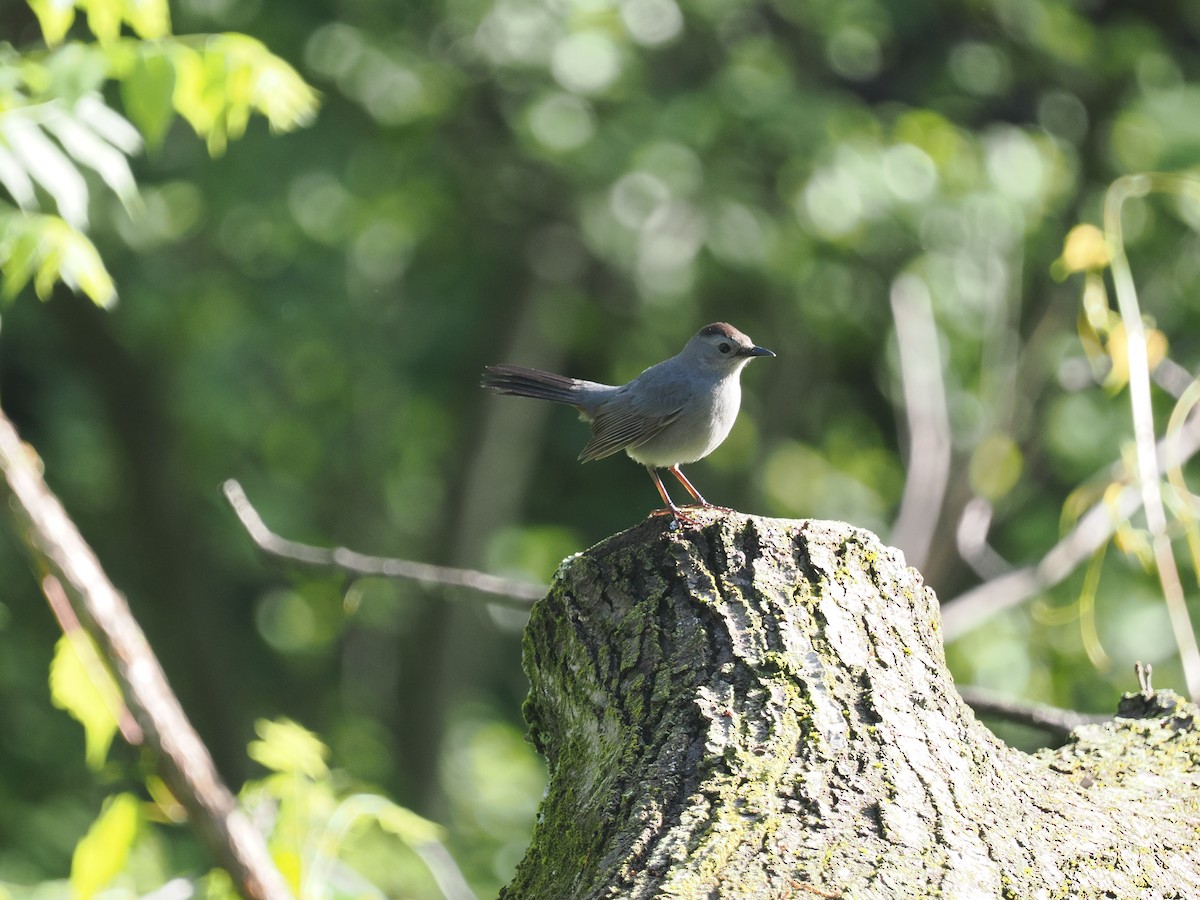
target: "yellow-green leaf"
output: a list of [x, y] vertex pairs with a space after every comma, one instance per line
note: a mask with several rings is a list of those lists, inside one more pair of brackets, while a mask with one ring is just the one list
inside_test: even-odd
[[83, 293], [99, 306], [108, 307], [117, 300], [115, 286], [98, 252], [86, 235], [59, 217], [51, 215], [0, 214], [0, 274], [3, 284], [0, 293], [7, 298], [15, 297], [32, 279], [37, 295], [46, 300], [59, 280], [72, 289]]
[[318, 95], [287, 62], [270, 53], [261, 42], [238, 33], [209, 36], [200, 51], [181, 45], [172, 46], [170, 57], [175, 69], [174, 105], [176, 110], [206, 142], [211, 155], [221, 155], [229, 139], [241, 136], [253, 111], [262, 113], [273, 131], [288, 131], [306, 124], [315, 116]]
[[46, 44], [52, 47], [61, 43], [74, 21], [75, 15], [74, 4], [55, 0], [29, 0], [29, 5], [38, 19]]
[[81, 4], [86, 11], [89, 29], [101, 43], [106, 43], [118, 38], [124, 11], [124, 0], [82, 0]]
[[103, 764], [118, 726], [118, 712], [123, 706], [120, 691], [108, 670], [104, 666], [89, 636], [79, 630], [58, 640], [50, 668], [49, 681], [52, 701], [54, 705], [66, 711], [83, 725], [85, 732], [86, 759], [90, 768], [97, 769]]
[[1106, 268], [1110, 261], [1109, 249], [1104, 233], [1094, 225], [1081, 224], [1074, 227], [1065, 238], [1063, 252], [1058, 262], [1063, 273], [1068, 274], [1084, 271], [1096, 271]]
[[171, 29], [169, 7], [166, 0], [126, 0], [125, 9], [125, 17], [136, 34], [143, 39], [156, 39], [168, 35]]
[[440, 842], [444, 837], [444, 829], [439, 825], [403, 807], [390, 803], [385, 808], [377, 813], [376, 818], [382, 829], [396, 836], [406, 844], [411, 846]]
[[88, 900], [112, 881], [124, 868], [137, 835], [141, 819], [140, 803], [136, 797], [126, 793], [108, 798], [99, 816], [76, 847], [72, 859], [70, 882], [75, 900]]
[[124, 109], [143, 135], [148, 145], [155, 148], [159, 147], [175, 115], [173, 100], [175, 89], [175, 68], [165, 54], [155, 47], [146, 46], [139, 54], [121, 82], [121, 93]]
[[329, 772], [326, 762], [330, 751], [316, 735], [291, 720], [285, 719], [274, 721], [261, 719], [256, 722], [255, 728], [261, 739], [251, 742], [248, 748], [250, 757], [264, 766], [278, 772], [304, 775], [314, 779], [324, 778]]

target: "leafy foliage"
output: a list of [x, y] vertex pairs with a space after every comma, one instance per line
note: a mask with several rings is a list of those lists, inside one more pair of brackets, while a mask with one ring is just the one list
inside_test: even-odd
[[118, 727], [118, 715], [124, 704], [120, 691], [89, 636], [80, 630], [60, 638], [56, 645], [49, 678], [51, 698], [55, 705], [67, 711], [83, 725], [86, 739], [86, 759], [91, 768], [98, 769], [102, 766]]
[[89, 900], [116, 878], [124, 869], [136, 839], [142, 819], [139, 800], [131, 794], [120, 794], [106, 799], [100, 815], [76, 847], [72, 861], [70, 881], [73, 896], [79, 900]]
[[61, 44], [75, 20], [76, 10], [81, 10], [86, 14], [88, 29], [102, 44], [116, 40], [125, 23], [142, 39], [156, 39], [166, 36], [170, 31], [169, 7], [166, 0], [60, 0], [30, 0], [30, 6], [38, 18], [47, 44], [52, 47]]
[[[286, 131], [310, 123], [316, 111], [316, 96], [294, 69], [252, 38], [237, 34], [177, 38], [170, 36], [167, 4], [158, 0], [82, 0], [74, 5], [49, 1], [32, 3], [50, 50], [20, 56], [10, 48], [0, 53], [0, 182], [18, 209], [0, 202], [0, 272], [4, 274], [3, 294], [11, 299], [32, 279], [38, 296], [45, 300], [59, 281], [106, 307], [117, 297], [114, 283], [87, 234], [91, 193], [85, 171], [91, 170], [133, 216], [142, 209], [129, 159], [143, 149], [143, 134], [153, 148], [160, 145], [175, 115], [182, 116], [206, 142], [212, 155], [223, 152], [229, 140], [242, 136], [252, 113], [264, 114], [273, 130]], [[97, 44], [63, 43], [75, 17], [76, 6], [85, 11]], [[100, 90], [109, 79], [118, 82], [132, 122], [106, 104]], [[39, 190], [51, 200], [56, 213], [38, 213], [44, 206]], [[122, 24], [128, 24], [140, 39], [120, 38]]]

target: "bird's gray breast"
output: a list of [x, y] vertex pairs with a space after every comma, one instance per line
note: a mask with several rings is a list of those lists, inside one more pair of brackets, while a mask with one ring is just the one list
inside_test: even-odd
[[627, 449], [628, 456], [642, 464], [663, 467], [694, 462], [708, 455], [727, 437], [737, 416], [740, 404], [740, 386], [738, 377], [710, 378], [693, 372], [682, 376], [675, 372], [655, 372], [652, 368], [627, 386], [637, 398], [637, 405], [651, 415], [662, 415], [675, 410], [680, 411], [673, 421], [652, 437]]

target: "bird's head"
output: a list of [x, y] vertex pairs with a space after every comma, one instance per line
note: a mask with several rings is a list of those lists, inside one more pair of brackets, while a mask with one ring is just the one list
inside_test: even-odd
[[727, 323], [719, 322], [707, 326], [699, 331], [688, 343], [684, 349], [683, 354], [694, 361], [698, 366], [722, 372], [737, 372], [750, 360], [757, 357], [774, 357], [776, 353], [755, 344], [747, 335]]

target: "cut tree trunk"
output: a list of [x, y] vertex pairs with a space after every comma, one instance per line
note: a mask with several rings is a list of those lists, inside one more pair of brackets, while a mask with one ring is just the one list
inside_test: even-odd
[[529, 851], [502, 897], [538, 900], [601, 898], [920, 898], [1195, 898], [1200, 897], [1200, 741], [1195, 708], [1169, 692], [1127, 696], [1122, 718], [1077, 729], [1062, 749], [1028, 755], [1006, 746], [981, 725], [959, 697], [945, 664], [936, 598], [899, 554], [869, 533], [840, 523], [778, 520], [702, 512], [699, 526], [678, 530], [665, 518], [652, 519], [566, 561], [527, 625], [524, 662], [532, 686], [525, 710], [534, 743], [548, 760], [551, 778]]

